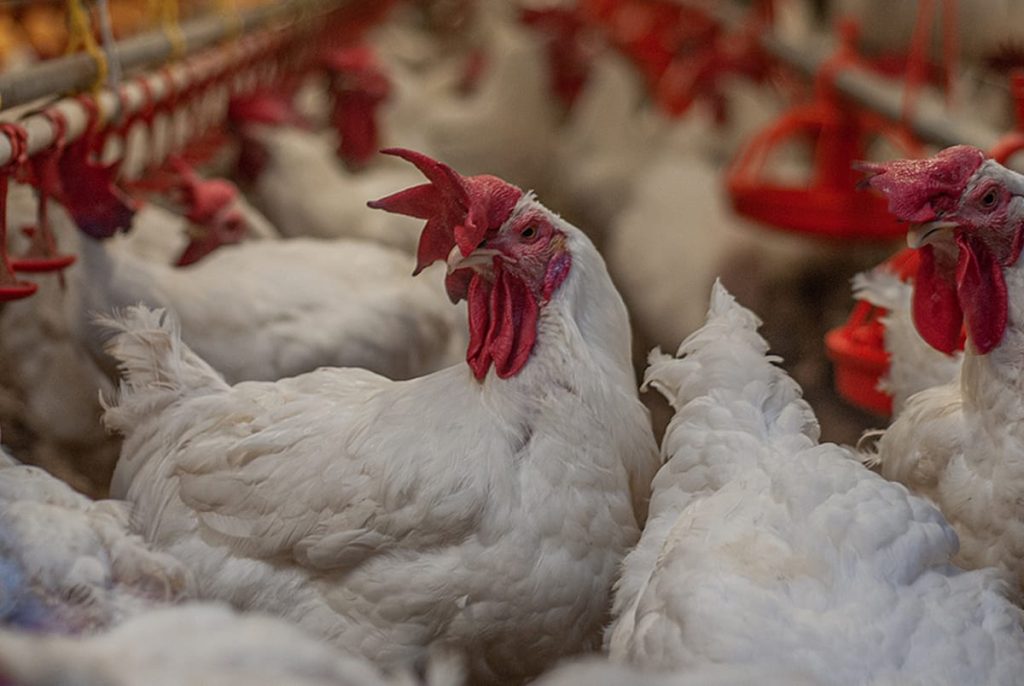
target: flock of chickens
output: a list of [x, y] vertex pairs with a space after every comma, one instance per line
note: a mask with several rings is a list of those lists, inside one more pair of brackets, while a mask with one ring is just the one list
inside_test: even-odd
[[[727, 209], [716, 165], [779, 106], [764, 90], [741, 81], [727, 85], [736, 114], [723, 129], [700, 111], [670, 121], [649, 108], [641, 81], [621, 57], [585, 40], [591, 72], [569, 108], [553, 94], [545, 43], [505, 2], [483, 2], [453, 23], [487, 50], [470, 56], [424, 29], [407, 6], [335, 58], [344, 87], [329, 104], [318, 76], [296, 91], [263, 89], [232, 101], [231, 178], [202, 177], [179, 159], [172, 193], [125, 210], [132, 230], [123, 233], [116, 217], [49, 202], [48, 219], [58, 246], [79, 256], [62, 275], [38, 275], [36, 295], [0, 306], [0, 597], [0, 685], [327, 684], [337, 685], [535, 683], [544, 686], [810, 684], [1016, 684], [1023, 678], [1024, 457], [1024, 177], [962, 145], [925, 159], [864, 163], [865, 180], [909, 229], [921, 265], [912, 285], [879, 268], [857, 276], [857, 295], [883, 308], [895, 420], [855, 448], [823, 441], [816, 413], [759, 332], [761, 320], [730, 293], [771, 319], [777, 295], [759, 288], [817, 253], [799, 241], [747, 233]], [[12, 228], [35, 223], [39, 201], [30, 185], [11, 183], [7, 219]], [[662, 436], [640, 394], [661, 394], [672, 410]], [[11, 253], [30, 251], [38, 231], [10, 234]], [[633, 353], [660, 344], [639, 367]]]

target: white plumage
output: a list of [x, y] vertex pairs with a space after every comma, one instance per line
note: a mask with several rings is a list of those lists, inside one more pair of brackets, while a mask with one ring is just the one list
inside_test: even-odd
[[695, 153], [695, 146], [706, 144], [709, 131], [697, 121], [680, 125], [664, 143], [665, 147], [640, 171], [628, 206], [617, 216], [608, 244], [609, 267], [626, 300], [639, 330], [650, 340], [661, 346], [673, 345], [701, 325], [708, 295], [716, 277], [758, 296], [770, 292], [766, 285], [794, 272], [814, 255], [816, 247], [789, 236], [751, 227], [731, 211], [721, 177], [721, 170], [713, 163]]
[[911, 312], [913, 285], [902, 280], [890, 270], [881, 266], [856, 275], [853, 284], [855, 296], [887, 311], [880, 321], [883, 326], [885, 350], [890, 354], [889, 370], [880, 381], [879, 388], [889, 393], [893, 399], [893, 414], [898, 415], [909, 397], [922, 390], [951, 383], [959, 374], [962, 354], [952, 356], [946, 355], [929, 346], [921, 337], [914, 325]]
[[414, 171], [384, 162], [358, 172], [347, 171], [338, 162], [333, 146], [326, 136], [289, 126], [248, 125], [244, 133], [266, 148], [267, 161], [249, 189], [253, 201], [286, 237], [357, 238], [371, 241], [414, 254], [419, 236], [419, 223], [414, 219], [370, 211], [365, 201], [419, 180]]
[[[103, 244], [83, 236], [80, 248], [87, 287], [76, 288], [80, 318], [141, 302], [171, 309], [180, 318], [186, 339], [230, 381], [278, 379], [325, 366], [359, 366], [396, 378], [408, 378], [450, 363], [451, 342], [459, 337], [460, 323], [440, 287], [426, 279], [409, 279], [413, 261], [405, 254], [366, 241], [301, 239], [249, 242], [221, 248], [191, 267], [179, 268], [140, 260], [126, 253], [108, 250]], [[80, 336], [91, 345], [96, 335], [83, 321]]]
[[[341, 653], [285, 622], [264, 616], [237, 614], [226, 607], [210, 604], [193, 604], [151, 612], [128, 621], [106, 634], [77, 638], [0, 632], [0, 678], [25, 686], [48, 686], [72, 683], [81, 686], [175, 686], [186, 683], [219, 686], [412, 686], [415, 682], [409, 674], [386, 677], [361, 659]], [[455, 684], [434, 682], [432, 686], [451, 686]]]
[[847, 448], [818, 443], [818, 423], [797, 386], [766, 354], [767, 344], [757, 333], [758, 319], [716, 285], [706, 325], [681, 344], [677, 358], [653, 353], [645, 383], [663, 393], [677, 410], [661, 447], [667, 462], [654, 479], [649, 522], [637, 547], [626, 559], [608, 638], [612, 658], [659, 670], [688, 670], [715, 664], [742, 664], [797, 670], [829, 684], [962, 683], [1012, 684], [1024, 668], [1022, 614], [1005, 596], [1006, 589], [993, 570], [964, 572], [949, 564], [957, 549], [957, 536], [933, 506], [864, 468]]
[[166, 315], [134, 307], [109, 324], [119, 332], [109, 350], [125, 371], [119, 398], [106, 412], [106, 424], [127, 436], [111, 490], [135, 503], [146, 538], [193, 567], [203, 595], [288, 617], [307, 629], [387, 666], [422, 662], [430, 646], [449, 646], [467, 653], [473, 675], [481, 681], [512, 681], [534, 674], [560, 656], [596, 646], [618, 562], [638, 536], [637, 517], [643, 517], [648, 481], [658, 461], [646, 413], [637, 398], [630, 364], [628, 319], [598, 254], [585, 236], [525, 195], [504, 227], [524, 213], [543, 213], [563, 235], [572, 258], [571, 273], [540, 312], [536, 345], [526, 366], [508, 379], [491, 374], [479, 382], [463, 364], [403, 383], [355, 369], [325, 369], [275, 383], [243, 383], [231, 387], [186, 345]]
[[640, 668], [608, 661], [602, 657], [565, 663], [535, 682], [533, 686], [822, 686], [825, 682], [815, 680], [794, 670], [768, 669], [762, 666], [738, 665], [712, 665], [688, 671], [663, 673], [646, 671]]
[[192, 581], [186, 568], [171, 556], [150, 550], [140, 537], [130, 532], [128, 504], [117, 501], [93, 501], [72, 490], [68, 485], [39, 468], [18, 463], [0, 449], [0, 620], [4, 625], [61, 633], [91, 632], [115, 625], [126, 618], [189, 596]]
[[[929, 388], [911, 397], [876, 445], [877, 453], [864, 458], [880, 465], [881, 474], [932, 500], [959, 534], [960, 548], [955, 561], [965, 568], [997, 566], [1018, 583], [1024, 583], [1024, 520], [1019, 509], [1024, 486], [1022, 416], [1021, 360], [1024, 349], [1024, 266], [1019, 259], [997, 262], [991, 282], [984, 281], [969, 295], [964, 294], [968, 338], [958, 376], [949, 383]], [[965, 232], [982, 240], [1010, 242], [1024, 220], [1024, 177], [984, 157], [982, 152], [959, 146], [918, 164], [941, 164], [957, 155], [969, 155], [974, 164], [960, 173], [958, 186], [944, 192], [960, 194], [954, 209], [943, 217], [958, 228], [935, 231], [923, 249], [945, 250], [963, 262], [973, 258], [957, 254], [971, 250], [954, 242]], [[890, 175], [898, 179], [889, 192], [901, 199], [923, 175], [886, 169], [878, 178], [887, 184]], [[974, 339], [982, 326], [1001, 319], [1004, 325], [992, 348], [983, 354]], [[979, 206], [976, 189], [998, 188], [1002, 210], [995, 218]], [[992, 311], [979, 314], [972, 304], [1000, 302], [998, 291], [1005, 289], [1005, 297]], [[935, 279], [922, 287], [919, 271], [918, 288], [935, 288]]]
[[178, 268], [169, 265], [180, 246], [165, 231], [183, 226], [179, 217], [155, 207], [138, 216], [137, 239], [96, 241], [80, 233], [61, 207], [50, 205], [51, 224], [65, 250], [77, 244], [80, 261], [65, 272], [66, 289], [54, 275], [37, 277], [41, 290], [31, 299], [7, 304], [0, 314], [0, 353], [4, 358], [4, 382], [24, 401], [19, 418], [38, 436], [32, 460], [47, 465], [88, 493], [103, 494], [117, 447], [101, 427], [98, 392], [112, 390], [104, 369], [112, 373], [113, 366], [102, 350], [103, 336], [92, 324], [92, 316], [139, 302], [170, 309], [180, 318], [186, 339], [229, 380], [272, 380], [326, 366], [358, 366], [395, 378], [407, 378], [438, 369], [459, 358], [467, 340], [463, 311], [452, 307], [439, 284], [428, 275], [410, 280], [414, 262], [409, 255], [371, 242], [350, 240], [328, 241], [310, 239], [250, 241], [222, 247], [190, 267]]

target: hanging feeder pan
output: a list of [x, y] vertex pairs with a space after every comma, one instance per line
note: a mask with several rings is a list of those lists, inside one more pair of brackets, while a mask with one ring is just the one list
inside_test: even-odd
[[[18, 257], [10, 257], [8, 261], [11, 268], [14, 272], [35, 273], [41, 273], [61, 271], [71, 266], [77, 259], [74, 254], [54, 254], [52, 255], [30, 255]], [[32, 225], [22, 229], [26, 234], [31, 236], [38, 229]]]
[[7, 302], [26, 298], [31, 296], [37, 291], [38, 287], [36, 283], [24, 281], [14, 281], [12, 282], [0, 283], [0, 302]]
[[10, 261], [11, 268], [16, 272], [33, 273], [39, 273], [59, 271], [66, 269], [76, 261], [76, 256], [71, 254], [66, 255], [56, 255], [52, 257], [33, 257], [11, 258]]
[[886, 310], [877, 307], [866, 301], [857, 301], [847, 323], [826, 333], [825, 341], [827, 352], [834, 365], [836, 389], [843, 398], [855, 406], [878, 415], [887, 416], [892, 413], [892, 397], [878, 389], [878, 383], [888, 369], [890, 358], [884, 347], [884, 329], [880, 321]]
[[[9, 258], [9, 265], [14, 272], [39, 273], [62, 271], [75, 263], [77, 257], [73, 254], [33, 255]], [[30, 233], [35, 231], [36, 227], [25, 227], [25, 231]]]
[[[885, 330], [881, 320], [889, 311], [884, 308], [873, 305], [865, 300], [858, 299], [846, 323], [828, 332], [825, 339], [827, 353], [834, 365], [836, 390], [849, 403], [859, 408], [880, 416], [891, 416], [893, 407], [891, 396], [878, 388], [880, 380], [889, 372], [890, 358], [884, 347]], [[881, 267], [894, 273], [903, 281], [911, 281], [915, 278], [919, 265], [919, 252], [907, 247], [890, 258]]]
[[[733, 206], [737, 212], [770, 227], [825, 239], [873, 241], [889, 241], [903, 237], [908, 229], [888, 212], [886, 200], [882, 196], [857, 189], [860, 174], [854, 169], [854, 162], [865, 159], [869, 143], [879, 138], [886, 140], [905, 157], [917, 157], [917, 146], [906, 136], [881, 119], [866, 113], [853, 111], [837, 102], [819, 101], [793, 108], [751, 140], [729, 167], [726, 177], [727, 190]], [[791, 143], [802, 141], [810, 144], [813, 153], [811, 174], [805, 185], [799, 185], [766, 179], [767, 166], [773, 152]]]

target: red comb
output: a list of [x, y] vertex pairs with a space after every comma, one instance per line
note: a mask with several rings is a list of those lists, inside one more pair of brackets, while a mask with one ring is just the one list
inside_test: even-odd
[[896, 160], [882, 163], [859, 163], [857, 168], [868, 173], [867, 184], [888, 196], [890, 212], [900, 220], [914, 222], [934, 221], [940, 214], [954, 209], [967, 184], [977, 169], [986, 159], [984, 152], [972, 146], [958, 145], [946, 149], [927, 159]]
[[424, 174], [430, 183], [418, 185], [367, 203], [369, 207], [428, 220], [418, 246], [416, 274], [437, 260], [445, 260], [453, 247], [457, 245], [464, 255], [469, 255], [479, 244], [490, 230], [496, 230], [507, 220], [523, 193], [521, 189], [494, 176], [486, 175], [463, 177], [447, 165], [418, 152], [400, 148], [389, 148], [380, 152], [399, 157], [411, 163]]
[[238, 189], [233, 183], [225, 179], [215, 178], [203, 178], [196, 173], [195, 169], [176, 154], [167, 160], [177, 177], [173, 188], [181, 195], [180, 199], [185, 206], [186, 216], [190, 221], [203, 223], [209, 221], [220, 212], [238, 200]]

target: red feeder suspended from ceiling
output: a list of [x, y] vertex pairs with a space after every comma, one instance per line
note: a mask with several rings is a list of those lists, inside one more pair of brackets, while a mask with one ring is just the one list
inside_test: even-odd
[[14, 169], [24, 161], [27, 144], [25, 129], [13, 123], [0, 123], [0, 132], [6, 135], [11, 149], [10, 162], [0, 172], [0, 302], [11, 301], [29, 297], [36, 292], [37, 286], [34, 282], [18, 281], [10, 265], [7, 250], [7, 201], [10, 176]]
[[[861, 111], [842, 100], [834, 87], [835, 74], [843, 67], [860, 62], [854, 49], [858, 28], [850, 21], [841, 26], [842, 44], [836, 55], [824, 66], [818, 76], [814, 101], [789, 110], [775, 123], [755, 137], [730, 165], [726, 180], [728, 193], [737, 212], [772, 227], [818, 237], [847, 240], [895, 240], [906, 234], [906, 226], [891, 216], [884, 198], [857, 190], [859, 175], [854, 168], [855, 162], [866, 158], [869, 146], [880, 139], [886, 140], [903, 157], [919, 157], [919, 146], [903, 129], [869, 113]], [[804, 185], [766, 179], [767, 165], [774, 151], [793, 143], [808, 143], [813, 151], [811, 176]]]
[[[881, 416], [889, 416], [892, 411], [892, 399], [889, 394], [879, 389], [879, 382], [888, 373], [890, 358], [885, 349], [885, 332], [881, 320], [888, 311], [865, 300], [858, 300], [845, 324], [828, 332], [825, 338], [827, 352], [834, 365], [836, 390], [843, 398], [856, 407]], [[907, 247], [879, 266], [896, 274], [902, 281], [911, 281], [915, 277], [919, 263], [918, 251]]]

